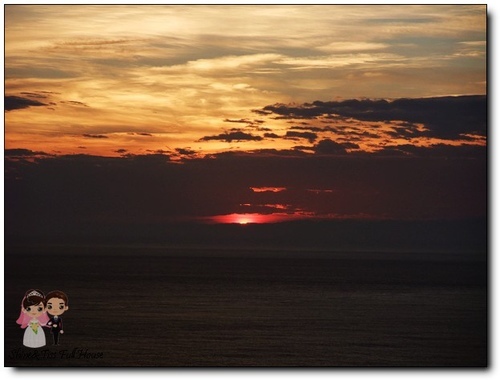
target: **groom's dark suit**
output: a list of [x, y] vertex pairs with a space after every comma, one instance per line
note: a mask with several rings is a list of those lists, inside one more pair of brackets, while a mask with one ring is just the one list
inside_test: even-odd
[[54, 345], [58, 345], [59, 343], [59, 332], [63, 329], [62, 318], [57, 316], [52, 316], [49, 320], [46, 325], [50, 326], [50, 330], [53, 335]]

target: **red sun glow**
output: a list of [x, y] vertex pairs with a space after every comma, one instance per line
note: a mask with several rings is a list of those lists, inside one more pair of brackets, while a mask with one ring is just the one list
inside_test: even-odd
[[304, 218], [304, 215], [289, 214], [279, 213], [269, 214], [247, 213], [242, 214], [234, 213], [233, 214], [219, 215], [208, 218], [212, 223], [235, 224], [245, 225], [250, 224], [256, 224], [273, 223], [296, 219]]
[[255, 214], [256, 213], [240, 214], [235, 213], [231, 214], [214, 216], [211, 220], [216, 223], [220, 223], [237, 224], [244, 225], [252, 223], [268, 223], [267, 215]]

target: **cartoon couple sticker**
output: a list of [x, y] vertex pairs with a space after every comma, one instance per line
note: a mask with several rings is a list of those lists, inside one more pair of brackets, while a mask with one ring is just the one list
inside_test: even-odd
[[42, 327], [49, 327], [53, 337], [54, 345], [59, 345], [59, 335], [64, 333], [61, 315], [69, 309], [67, 296], [64, 292], [57, 290], [49, 292], [46, 296], [42, 291], [36, 289], [31, 289], [26, 292], [21, 304], [21, 311], [19, 317], [16, 322], [25, 330], [23, 341], [23, 345], [32, 348], [38, 348], [46, 345], [45, 334]]

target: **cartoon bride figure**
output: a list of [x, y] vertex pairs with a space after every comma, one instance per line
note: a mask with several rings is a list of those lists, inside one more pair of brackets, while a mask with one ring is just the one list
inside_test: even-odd
[[45, 346], [46, 344], [45, 334], [42, 327], [48, 322], [49, 318], [46, 312], [46, 302], [45, 297], [42, 291], [36, 289], [32, 289], [27, 291], [22, 301], [20, 315], [16, 322], [21, 326], [19, 327], [26, 329], [24, 334], [23, 343], [24, 346], [32, 348], [37, 348]]

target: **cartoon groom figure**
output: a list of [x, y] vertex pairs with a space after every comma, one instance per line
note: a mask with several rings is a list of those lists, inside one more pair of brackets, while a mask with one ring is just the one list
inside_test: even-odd
[[53, 336], [54, 345], [59, 345], [59, 334], [64, 334], [63, 327], [62, 318], [59, 316], [69, 309], [68, 302], [68, 297], [64, 292], [57, 290], [49, 292], [46, 296], [47, 306], [47, 311], [51, 317], [46, 325], [50, 327], [50, 330]]

